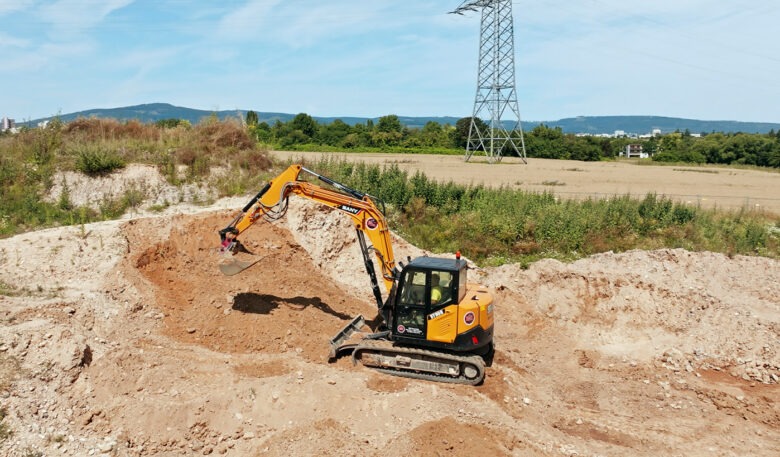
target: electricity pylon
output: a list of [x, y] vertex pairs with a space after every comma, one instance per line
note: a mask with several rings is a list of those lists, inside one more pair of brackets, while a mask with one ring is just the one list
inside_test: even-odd
[[[512, 0], [467, 0], [451, 13], [458, 14], [482, 8], [477, 89], [466, 150], [465, 161], [469, 160], [475, 151], [484, 151], [490, 163], [499, 162], [504, 152], [517, 154], [526, 164], [526, 153], [515, 84], [514, 40], [513, 29]], [[504, 115], [511, 128], [507, 129], [503, 121]], [[483, 125], [489, 120], [487, 128]], [[482, 121], [482, 126], [477, 122]]]

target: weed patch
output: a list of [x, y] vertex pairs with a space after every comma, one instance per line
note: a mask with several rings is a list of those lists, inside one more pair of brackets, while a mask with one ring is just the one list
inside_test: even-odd
[[702, 169], [680, 168], [673, 168], [674, 171], [690, 172], [701, 173], [718, 174], [719, 172], [720, 171], [709, 169]]
[[2, 281], [0, 281], [0, 295], [7, 296], [13, 296], [18, 295], [18, 290], [14, 287]]

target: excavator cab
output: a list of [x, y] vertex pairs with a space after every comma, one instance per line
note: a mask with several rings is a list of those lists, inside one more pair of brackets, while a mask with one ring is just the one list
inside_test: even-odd
[[453, 297], [457, 297], [458, 283], [458, 276], [455, 263], [448, 259], [422, 257], [412, 262], [402, 273], [399, 282], [394, 315], [392, 325], [393, 333], [398, 339], [411, 338], [427, 338], [427, 316], [432, 315], [452, 304]]
[[484, 287], [468, 283], [467, 276], [468, 268], [467, 263], [458, 257], [456, 259], [420, 257], [411, 261], [400, 273], [395, 295], [390, 297], [393, 302], [389, 322], [393, 340], [401, 344], [408, 344], [458, 352], [480, 353], [492, 350], [493, 316], [493, 299]]

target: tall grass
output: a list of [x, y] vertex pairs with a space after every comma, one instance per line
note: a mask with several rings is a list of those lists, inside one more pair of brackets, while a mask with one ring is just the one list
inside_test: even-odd
[[780, 257], [780, 237], [770, 228], [780, 222], [769, 215], [756, 211], [720, 212], [679, 203], [652, 193], [641, 199], [626, 196], [580, 201], [558, 199], [551, 193], [533, 193], [515, 189], [457, 185], [451, 182], [434, 182], [418, 171], [411, 176], [394, 164], [383, 167], [330, 159], [321, 159], [309, 167], [347, 185], [374, 195], [393, 208], [389, 216], [394, 228], [412, 243], [434, 252], [453, 252], [457, 249], [478, 262], [495, 265], [510, 262], [529, 263], [544, 257], [570, 260], [597, 253], [609, 251], [621, 252], [632, 249], [683, 248], [694, 251], [704, 250], [727, 253]]
[[[111, 119], [78, 119], [66, 124], [55, 119], [44, 128], [27, 129], [17, 134], [0, 136], [0, 236], [56, 225], [80, 224], [119, 217], [126, 211], [139, 206], [144, 196], [141, 188], [129, 188], [123, 194], [103, 199], [96, 209], [72, 205], [67, 187], [55, 202], [43, 198], [54, 184], [57, 172], [70, 170], [90, 175], [106, 175], [117, 171], [129, 163], [141, 163], [156, 166], [172, 185], [206, 181], [219, 190], [221, 196], [243, 193], [258, 186], [263, 174], [271, 165], [266, 151], [257, 147], [238, 120], [219, 121], [215, 118], [210, 118], [193, 127], [185, 123], [154, 125], [135, 121], [121, 122]], [[222, 171], [218, 178], [212, 176], [213, 167], [219, 167]]]

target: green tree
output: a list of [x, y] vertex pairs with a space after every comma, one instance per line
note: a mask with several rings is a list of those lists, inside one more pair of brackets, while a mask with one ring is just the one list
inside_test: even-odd
[[444, 128], [438, 123], [433, 121], [429, 121], [425, 125], [418, 133], [418, 135], [420, 142], [423, 146], [434, 147], [436, 146], [441, 147], [445, 147], [448, 142], [447, 136]]
[[333, 146], [343, 146], [344, 140], [346, 137], [352, 133], [352, 128], [341, 120], [337, 119], [330, 124], [320, 125], [316, 140], [322, 144]]
[[776, 145], [773, 150], [769, 154], [767, 160], [767, 164], [771, 167], [780, 168], [780, 145]]
[[262, 122], [256, 125], [248, 127], [251, 135], [258, 141], [266, 143], [271, 142], [272, 138], [272, 132], [271, 128], [267, 122]]
[[456, 148], [466, 149], [468, 142], [472, 121], [479, 131], [484, 133], [488, 131], [489, 127], [486, 123], [479, 118], [466, 117], [459, 119], [456, 123], [455, 128], [451, 132], [451, 140]]
[[403, 130], [403, 126], [398, 116], [396, 115], [388, 115], [379, 118], [377, 125], [377, 131], [384, 133], [401, 133]]
[[278, 141], [282, 138], [287, 135], [287, 133], [291, 130], [288, 123], [284, 123], [277, 119], [274, 124], [271, 128], [271, 137], [273, 141]]
[[162, 119], [155, 121], [155, 126], [162, 128], [174, 128], [184, 123], [181, 119], [173, 118], [168, 118], [166, 119]]
[[304, 144], [310, 141], [310, 137], [306, 135], [300, 130], [290, 130], [286, 135], [279, 139], [280, 146], [283, 148], [292, 148], [296, 145], [300, 144]]
[[572, 160], [589, 161], [596, 161], [600, 160], [601, 154], [601, 148], [597, 138], [588, 136], [589, 137], [577, 137], [579, 136], [569, 134], [564, 137], [564, 146], [566, 149], [566, 157]]
[[559, 159], [567, 157], [564, 141], [564, 135], [561, 127], [550, 128], [544, 124], [540, 124], [533, 129], [527, 136], [526, 143], [529, 156], [534, 157]]
[[318, 125], [316, 121], [309, 115], [304, 113], [299, 113], [290, 123], [290, 130], [298, 130], [308, 137], [311, 138], [315, 136], [318, 130]]
[[249, 126], [255, 126], [257, 125], [259, 121], [257, 113], [251, 110], [246, 113], [246, 124]]
[[643, 143], [643, 151], [647, 153], [651, 158], [658, 150], [658, 138], [653, 136]]

